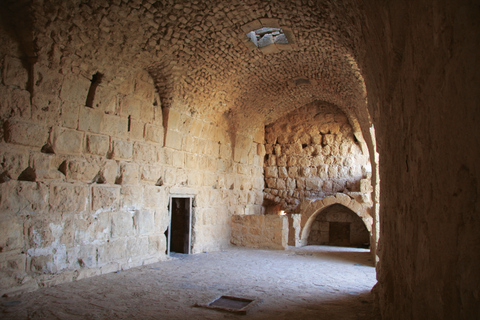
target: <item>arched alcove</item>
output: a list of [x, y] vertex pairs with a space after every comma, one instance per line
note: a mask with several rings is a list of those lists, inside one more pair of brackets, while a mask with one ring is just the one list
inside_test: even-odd
[[307, 245], [331, 245], [340, 246], [363, 247], [369, 246], [370, 240], [370, 235], [362, 219], [358, 216], [350, 209], [341, 204], [333, 204], [319, 211], [314, 217], [307, 239]]

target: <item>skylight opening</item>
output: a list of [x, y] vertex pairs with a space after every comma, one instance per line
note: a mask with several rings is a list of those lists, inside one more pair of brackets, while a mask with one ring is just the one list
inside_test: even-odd
[[249, 32], [248, 31], [247, 36], [258, 48], [262, 48], [272, 44], [288, 44], [288, 40], [286, 36], [281, 28], [263, 27]]

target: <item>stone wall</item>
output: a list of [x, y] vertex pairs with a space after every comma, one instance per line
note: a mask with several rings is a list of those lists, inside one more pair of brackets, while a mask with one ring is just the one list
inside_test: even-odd
[[478, 319], [480, 315], [479, 293], [480, 283], [480, 205], [480, 175], [479, 154], [480, 146], [479, 69], [480, 31], [478, 3], [473, 1], [389, 2], [376, 2], [364, 1], [367, 23], [364, 30], [365, 58], [362, 67], [365, 73], [370, 111], [375, 125], [380, 156], [381, 198], [380, 234], [377, 295], [383, 319]]
[[246, 247], [264, 249], [272, 249], [283, 250], [288, 247], [288, 217], [285, 215], [278, 215], [269, 214], [265, 215], [234, 215], [231, 220], [232, 222], [231, 243], [235, 245]]
[[328, 195], [340, 192], [348, 193], [353, 192], [361, 193], [365, 202], [370, 202], [370, 184], [371, 168], [368, 155], [363, 154], [360, 144], [354, 135], [352, 128], [345, 114], [335, 107], [324, 103], [315, 102], [292, 112], [266, 127], [265, 179], [266, 183], [265, 198], [276, 203], [280, 203], [283, 209], [290, 212], [295, 210], [304, 198], [322, 198]]
[[174, 103], [169, 109], [162, 106], [151, 77], [146, 71], [132, 70], [129, 78], [123, 78], [111, 70], [102, 70], [103, 75], [88, 65], [65, 74], [53, 67], [49, 57], [41, 56], [31, 65], [21, 54], [16, 42], [0, 29], [0, 34], [6, 45], [0, 53], [0, 120], [3, 125], [0, 130], [0, 279], [0, 293], [10, 294], [158, 261], [165, 257], [166, 243], [165, 232], [169, 224], [168, 195], [183, 194], [194, 195], [192, 252], [218, 250], [230, 244], [230, 218], [231, 214], [262, 213], [263, 194], [262, 155], [263, 130], [252, 136], [236, 135], [221, 121], [216, 123], [197, 115], [176, 111]]

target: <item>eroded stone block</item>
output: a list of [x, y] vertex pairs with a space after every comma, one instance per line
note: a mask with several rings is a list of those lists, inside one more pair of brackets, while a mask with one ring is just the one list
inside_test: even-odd
[[37, 147], [41, 147], [47, 142], [48, 134], [48, 128], [44, 126], [32, 123], [23, 122], [14, 120], [8, 120], [4, 126], [5, 130], [4, 134], [5, 140], [8, 143], [17, 144], [26, 146]]
[[53, 130], [53, 135], [52, 144], [54, 152], [60, 154], [81, 154], [83, 149], [84, 133], [75, 130], [62, 128], [63, 127], [55, 127]]
[[113, 140], [112, 145], [112, 155], [114, 159], [121, 160], [128, 160], [132, 159], [133, 153], [133, 147], [132, 143], [128, 141], [118, 140]]
[[61, 213], [68, 212], [76, 212], [85, 211], [89, 202], [88, 195], [88, 187], [83, 185], [61, 184], [50, 186], [50, 194], [49, 201], [50, 207], [53, 212], [57, 212]]
[[92, 188], [92, 211], [102, 210], [106, 211], [108, 210], [113, 211], [117, 211], [119, 208], [120, 191], [120, 187], [112, 186], [94, 185]]

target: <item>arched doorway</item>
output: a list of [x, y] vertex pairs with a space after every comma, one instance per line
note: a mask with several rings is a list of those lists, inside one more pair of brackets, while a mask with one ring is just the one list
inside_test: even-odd
[[333, 204], [320, 211], [316, 216], [312, 224], [307, 240], [307, 245], [329, 245], [340, 246], [363, 247], [368, 247], [370, 243], [370, 235], [362, 219], [350, 209], [340, 204]]

